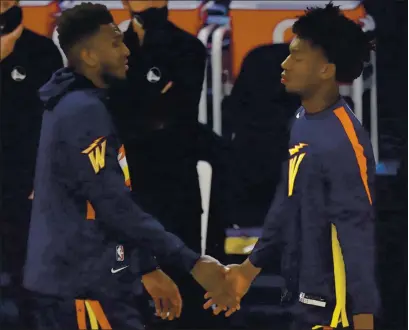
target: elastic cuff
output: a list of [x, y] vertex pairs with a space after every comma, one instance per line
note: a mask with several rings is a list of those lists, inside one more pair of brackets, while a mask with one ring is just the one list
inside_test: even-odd
[[264, 268], [263, 259], [263, 254], [256, 250], [253, 250], [252, 254], [250, 255], [248, 259], [249, 259], [252, 265], [258, 268]]
[[147, 268], [141, 271], [140, 274], [142, 276], [146, 275], [156, 270], [160, 269], [160, 266], [158, 265], [155, 267]]
[[176, 253], [170, 258], [174, 263], [176, 265], [180, 268], [187, 272], [191, 273], [190, 272], [200, 258], [200, 254], [197, 253], [188, 248], [189, 247], [184, 246]]

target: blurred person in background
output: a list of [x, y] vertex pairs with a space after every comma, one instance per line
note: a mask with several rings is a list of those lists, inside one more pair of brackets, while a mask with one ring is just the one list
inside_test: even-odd
[[[129, 1], [123, 0], [123, 4], [130, 14], [131, 23], [124, 35], [124, 42], [130, 50], [128, 80], [125, 87], [121, 87], [111, 93], [112, 113], [126, 150], [134, 199], [143, 209], [161, 220], [167, 230], [179, 236], [192, 249], [199, 252], [201, 245], [201, 218], [202, 210], [197, 165], [199, 159], [212, 157], [217, 154], [218, 138], [208, 129], [198, 123], [198, 107], [203, 83], [206, 58], [206, 50], [203, 44], [195, 37], [177, 27], [168, 20], [168, 9], [166, 0], [144, 1]], [[203, 327], [210, 328], [217, 320], [207, 311], [202, 308], [203, 291], [191, 279], [170, 264], [160, 266], [178, 285], [184, 300], [184, 308], [180, 319], [170, 323], [153, 325], [155, 329], [162, 327], [174, 327], [178, 329]]]
[[[1, 72], [0, 93], [0, 183], [1, 187], [0, 198], [1, 266], [0, 282], [3, 304], [0, 308], [0, 322], [6, 322], [8, 328], [14, 326], [21, 329], [21, 324], [8, 319], [13, 316], [17, 317], [17, 310], [14, 304], [21, 305], [22, 291], [20, 287], [22, 276], [22, 268], [24, 263], [31, 206], [31, 196], [33, 189], [33, 178], [37, 147], [41, 124], [42, 106], [37, 94], [38, 89], [50, 78], [53, 72], [62, 67], [62, 58], [57, 48], [51, 40], [24, 28], [22, 24], [23, 16], [18, 1], [0, 0], [0, 7], [0, 68]], [[4, 302], [10, 300], [10, 304]]]
[[282, 162], [286, 160], [288, 151], [289, 129], [290, 120], [300, 104], [299, 97], [286, 92], [284, 86], [280, 83], [281, 71], [281, 64], [289, 54], [288, 44], [262, 45], [254, 49], [245, 57], [241, 69], [231, 93], [226, 99], [223, 111], [224, 122], [228, 129], [232, 147], [229, 159], [229, 167], [231, 177], [228, 192], [230, 199], [229, 219], [240, 227], [250, 227], [261, 226], [267, 213], [275, 192], [276, 187], [280, 179]]

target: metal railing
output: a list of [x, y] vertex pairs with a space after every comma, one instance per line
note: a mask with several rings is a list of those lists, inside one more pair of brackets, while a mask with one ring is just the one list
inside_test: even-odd
[[[201, 123], [205, 124], [208, 122], [207, 107], [207, 93], [208, 89], [207, 78], [207, 70], [208, 64], [206, 61], [205, 69], [203, 85], [200, 102], [199, 105], [199, 116], [198, 121]], [[210, 35], [211, 35], [216, 27], [215, 25], [210, 25], [201, 29], [198, 34], [198, 39], [203, 43], [207, 50], [207, 47]]]

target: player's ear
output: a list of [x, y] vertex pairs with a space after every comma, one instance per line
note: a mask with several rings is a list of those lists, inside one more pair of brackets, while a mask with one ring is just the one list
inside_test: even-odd
[[321, 77], [326, 80], [327, 79], [329, 79], [333, 78], [336, 74], [336, 67], [334, 64], [330, 63], [327, 63], [323, 65], [321, 69]]
[[87, 48], [82, 48], [80, 51], [80, 57], [83, 62], [90, 67], [94, 67], [98, 66], [99, 61], [97, 55], [91, 49]]

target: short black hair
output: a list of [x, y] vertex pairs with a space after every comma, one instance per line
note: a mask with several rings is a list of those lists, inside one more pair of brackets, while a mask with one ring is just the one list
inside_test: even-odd
[[112, 15], [107, 8], [107, 7], [101, 4], [86, 3], [82, 3], [62, 12], [61, 16], [57, 19], [57, 29], [60, 46], [66, 55], [72, 46], [86, 38], [91, 36], [99, 31], [101, 25], [109, 24], [114, 22]]
[[362, 72], [364, 66], [364, 62], [368, 62], [370, 58], [370, 51], [374, 49], [374, 45], [368, 35], [362, 30], [361, 26], [343, 15], [339, 7], [330, 2], [324, 7], [307, 8], [304, 15], [299, 17], [294, 24], [292, 29], [293, 33], [301, 39], [309, 41], [313, 47], [317, 47], [321, 48], [329, 62], [336, 66], [336, 81], [340, 83], [352, 83], [354, 79], [358, 78]]

